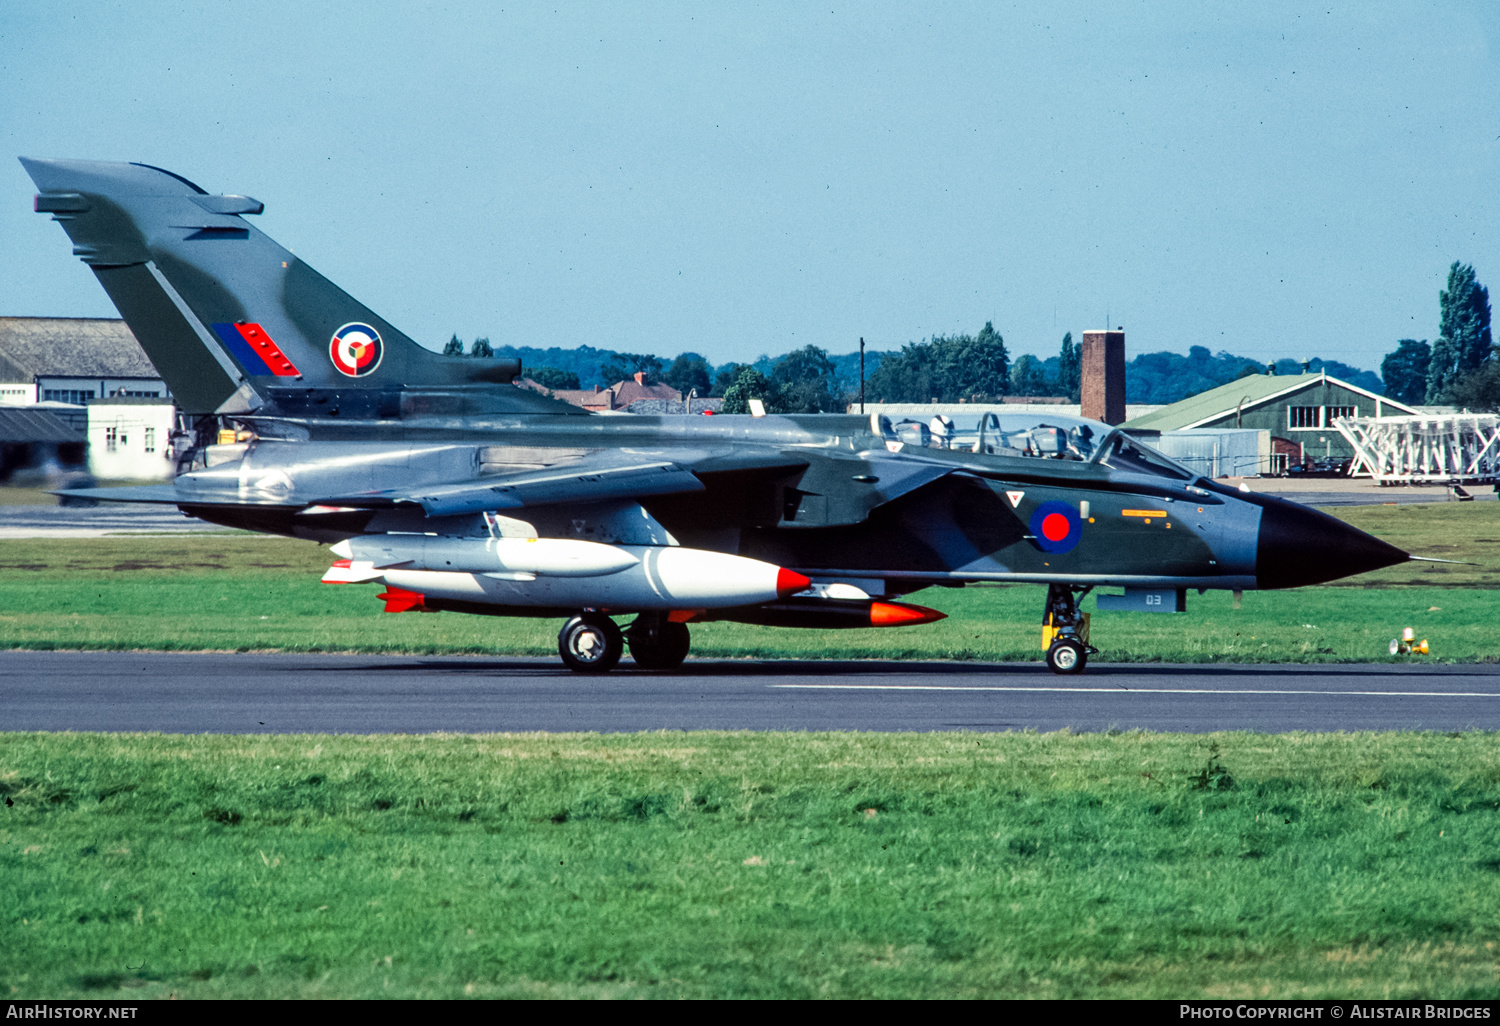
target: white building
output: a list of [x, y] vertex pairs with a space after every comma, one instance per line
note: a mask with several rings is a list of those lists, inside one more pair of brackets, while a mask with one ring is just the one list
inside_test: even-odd
[[169, 480], [174, 472], [171, 437], [175, 422], [175, 408], [169, 400], [138, 397], [115, 397], [89, 400], [87, 410], [88, 469], [96, 478], [120, 480]]
[[[0, 480], [18, 469], [44, 469], [52, 464], [86, 470], [97, 478], [115, 480], [167, 480], [173, 475], [172, 441], [177, 415], [164, 382], [122, 319], [0, 317], [0, 408], [27, 407], [35, 416], [29, 421], [13, 424], [5, 438], [6, 451], [0, 454]], [[63, 434], [71, 430], [74, 443], [63, 439], [59, 431], [37, 433], [41, 417], [59, 421]]]

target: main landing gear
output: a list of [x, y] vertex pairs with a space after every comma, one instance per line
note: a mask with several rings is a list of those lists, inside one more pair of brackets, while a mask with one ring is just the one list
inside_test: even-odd
[[686, 624], [672, 622], [665, 612], [642, 612], [625, 632], [608, 616], [600, 612], [587, 611], [566, 621], [559, 634], [558, 647], [562, 661], [572, 671], [585, 674], [603, 674], [613, 669], [622, 657], [627, 643], [635, 663], [644, 670], [669, 670], [679, 667], [689, 652], [690, 636]]
[[1071, 585], [1050, 584], [1043, 616], [1042, 643], [1049, 669], [1058, 674], [1077, 674], [1084, 670], [1089, 655], [1098, 651], [1089, 644], [1089, 614], [1078, 612], [1078, 601], [1091, 590], [1091, 586], [1074, 589]]
[[559, 653], [564, 664], [574, 672], [586, 674], [602, 674], [611, 670], [619, 662], [624, 650], [624, 637], [619, 627], [607, 616], [601, 613], [587, 611], [566, 621], [559, 634], [558, 641]]
[[686, 624], [671, 621], [665, 612], [642, 612], [625, 633], [633, 659], [640, 668], [651, 670], [668, 670], [677, 668], [685, 660], [690, 648], [690, 633]]

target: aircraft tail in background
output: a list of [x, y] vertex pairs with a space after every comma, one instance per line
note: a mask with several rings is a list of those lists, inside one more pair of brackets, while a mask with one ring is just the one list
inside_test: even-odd
[[74, 244], [73, 252], [90, 266], [185, 413], [250, 413], [278, 389], [393, 390], [508, 382], [520, 372], [519, 360], [476, 361], [444, 356], [425, 349], [250, 224], [245, 218], [263, 211], [263, 204], [246, 196], [210, 194], [185, 178], [145, 164], [20, 158], [39, 191], [34, 208], [60, 222]]

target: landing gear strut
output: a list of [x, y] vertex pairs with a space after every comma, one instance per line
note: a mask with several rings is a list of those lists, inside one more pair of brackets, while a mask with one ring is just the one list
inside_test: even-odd
[[597, 612], [585, 612], [565, 622], [558, 639], [559, 653], [564, 664], [576, 673], [599, 674], [608, 672], [619, 662], [624, 650], [624, 639], [621, 630], [609, 617]]
[[678, 668], [687, 656], [690, 646], [690, 635], [687, 625], [670, 621], [666, 612], [642, 612], [625, 633], [632, 657], [637, 665], [647, 670], [668, 670]]
[[1088, 656], [1098, 651], [1089, 644], [1089, 616], [1078, 612], [1078, 601], [1092, 590], [1092, 586], [1077, 588], [1069, 585], [1050, 584], [1043, 619], [1042, 641], [1048, 667], [1056, 674], [1075, 674], [1084, 671]]

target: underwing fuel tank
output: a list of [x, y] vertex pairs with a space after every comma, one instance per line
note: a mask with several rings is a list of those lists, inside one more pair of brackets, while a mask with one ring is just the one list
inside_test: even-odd
[[535, 576], [594, 577], [615, 574], [640, 564], [640, 556], [624, 547], [581, 540], [525, 538], [460, 538], [417, 535], [377, 535], [352, 537], [331, 547], [334, 553], [357, 563], [368, 563], [377, 568], [500, 573]]
[[795, 597], [780, 602], [717, 613], [702, 611], [688, 618], [686, 623], [723, 620], [765, 626], [822, 629], [846, 629], [912, 626], [934, 622], [946, 618], [946, 614], [930, 608], [906, 603], [874, 600], [825, 600]]
[[810, 587], [811, 581], [803, 575], [763, 561], [718, 552], [675, 546], [611, 545], [567, 539], [467, 538], [386, 535], [353, 537], [332, 547], [335, 554], [345, 557], [322, 578], [327, 584], [381, 581], [391, 587], [450, 602], [516, 607], [664, 610], [724, 608], [775, 601]]

